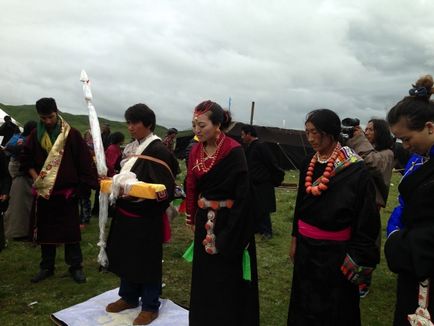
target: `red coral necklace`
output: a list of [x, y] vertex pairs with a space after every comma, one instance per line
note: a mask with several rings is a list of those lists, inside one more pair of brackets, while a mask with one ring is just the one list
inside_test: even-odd
[[[336, 159], [338, 155], [341, 148], [340, 144], [338, 143], [333, 151], [332, 155], [325, 161], [320, 161], [318, 152], [313, 156], [309, 164], [306, 175], [305, 179], [305, 183], [306, 193], [311, 195], [317, 196], [321, 195], [323, 191], [328, 189], [327, 183], [328, 184], [332, 176], [332, 172], [334, 165]], [[313, 185], [312, 181], [313, 173], [315, 165], [319, 160], [321, 164], [322, 163], [327, 163], [325, 170], [322, 175], [317, 179]]]
[[[208, 156], [205, 152], [205, 147], [204, 149], [203, 143], [200, 153], [199, 164], [199, 168], [206, 173], [210, 170], [211, 170], [214, 165], [216, 160], [219, 155], [220, 150], [222, 146], [225, 135], [226, 134], [222, 133], [220, 139], [217, 140], [217, 146], [215, 151], [213, 155]], [[210, 158], [210, 162], [206, 163], [207, 159], [208, 161]]]

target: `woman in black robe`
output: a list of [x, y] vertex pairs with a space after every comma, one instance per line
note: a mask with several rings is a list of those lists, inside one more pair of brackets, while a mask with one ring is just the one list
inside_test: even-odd
[[[393, 272], [398, 274], [397, 289], [397, 299], [394, 318], [394, 326], [409, 325], [407, 315], [414, 314], [418, 306], [419, 283], [428, 279], [432, 282], [434, 275], [434, 161], [434, 102], [428, 100], [434, 91], [432, 76], [424, 76], [419, 79], [410, 91], [410, 95], [399, 102], [389, 111], [387, 118], [393, 132], [396, 137], [402, 140], [403, 147], [411, 152], [422, 155], [422, 164], [414, 165], [410, 172], [405, 175], [399, 186], [399, 190], [403, 205], [399, 224], [394, 221], [389, 221], [388, 230], [395, 229], [390, 233], [385, 245], [385, 253], [389, 268]], [[429, 288], [429, 294], [431, 298], [428, 307], [431, 317], [434, 313], [434, 293], [432, 283]]]
[[[195, 233], [189, 321], [190, 326], [216, 325], [235, 326], [252, 326], [259, 325], [259, 309], [256, 264], [256, 253], [253, 230], [254, 216], [248, 212], [249, 185], [247, 165], [243, 149], [238, 143], [221, 132], [230, 122], [229, 112], [223, 110], [217, 103], [206, 101], [196, 107], [192, 127], [200, 142], [193, 146], [190, 154], [187, 178], [187, 223], [193, 225]], [[244, 280], [243, 275], [243, 252], [246, 247], [250, 257], [251, 280]]]
[[372, 179], [361, 158], [348, 147], [342, 147], [337, 140], [340, 133], [340, 119], [333, 111], [325, 109], [309, 112], [305, 125], [308, 140], [316, 152], [303, 166], [300, 172], [299, 186], [295, 208], [290, 256], [294, 263], [293, 279], [288, 318], [288, 325], [356, 326], [360, 324], [358, 284], [372, 272], [379, 260], [379, 252], [375, 243], [379, 228], [379, 215], [375, 201], [375, 191]]

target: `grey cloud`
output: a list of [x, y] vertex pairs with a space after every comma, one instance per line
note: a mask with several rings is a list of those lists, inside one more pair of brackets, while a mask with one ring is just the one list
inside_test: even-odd
[[156, 110], [159, 124], [189, 129], [193, 107], [202, 100], [211, 99], [226, 107], [231, 96], [234, 119], [249, 122], [251, 101], [256, 102], [255, 123], [280, 126], [302, 129], [307, 111], [321, 107], [332, 108], [342, 116], [359, 116], [363, 121], [373, 116], [385, 116], [386, 110], [406, 94], [411, 83], [421, 74], [434, 72], [434, 45], [431, 41], [434, 25], [429, 14], [434, 8], [432, 1], [381, 1], [368, 0], [355, 4], [344, 0], [295, 2], [282, 0], [198, 1], [114, 1], [62, 2], [51, 0], [24, 3], [11, 0], [3, 0], [1, 6], [3, 16], [0, 37], [7, 46], [2, 48], [1, 57], [0, 102], [11, 104], [28, 104], [43, 96], [53, 96], [65, 110], [82, 114], [86, 113], [79, 77], [81, 69], [86, 69], [91, 79], [95, 105], [101, 116], [122, 120], [125, 109], [134, 103], [144, 102]]

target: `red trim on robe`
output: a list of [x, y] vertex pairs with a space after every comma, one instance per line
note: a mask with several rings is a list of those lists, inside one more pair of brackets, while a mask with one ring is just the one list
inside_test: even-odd
[[[197, 163], [199, 162], [202, 149], [203, 149], [203, 143], [198, 143], [192, 147], [189, 157], [189, 165], [187, 173], [186, 192], [187, 196], [186, 201], [186, 211], [189, 216], [188, 219], [190, 224], [194, 224], [194, 217], [198, 207], [197, 208], [198, 193], [196, 187], [197, 182], [203, 175], [207, 173], [201, 169]], [[233, 149], [241, 146], [238, 142], [228, 136], [227, 135], [224, 139], [217, 157], [216, 157], [214, 165], [211, 169], [215, 167], [218, 163], [230, 153]], [[205, 161], [205, 165], [209, 161], [212, 159], [208, 159], [210, 160]]]

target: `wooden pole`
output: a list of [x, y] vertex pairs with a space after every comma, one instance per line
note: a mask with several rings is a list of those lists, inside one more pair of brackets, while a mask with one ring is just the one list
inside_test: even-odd
[[251, 110], [250, 125], [254, 124], [253, 123], [254, 111], [255, 106], [255, 102], [253, 101], [251, 106]]

